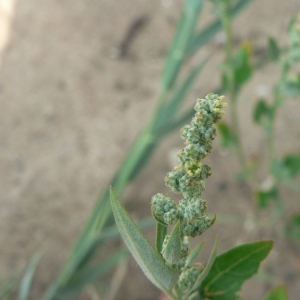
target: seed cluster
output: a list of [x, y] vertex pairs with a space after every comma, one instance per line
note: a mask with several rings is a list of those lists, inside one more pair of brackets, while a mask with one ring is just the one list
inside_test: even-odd
[[224, 113], [223, 109], [227, 105], [223, 102], [224, 96], [219, 96], [215, 94], [209, 94], [203, 99], [198, 99], [195, 108], [196, 113], [190, 124], [185, 126], [181, 130], [181, 135], [187, 145], [178, 153], [178, 164], [173, 171], [169, 172], [165, 179], [166, 185], [175, 193], [183, 193], [183, 198], [178, 205], [169, 197], [157, 193], [152, 199], [152, 213], [156, 220], [166, 225], [174, 225], [179, 218], [181, 222], [182, 236], [197, 236], [201, 234], [214, 223], [214, 219], [209, 218], [206, 213], [207, 208], [206, 201], [201, 198], [201, 194], [205, 188], [204, 179], [208, 178], [211, 174], [211, 169], [207, 164], [203, 164], [202, 161], [212, 150], [212, 142], [216, 135], [216, 129], [214, 126], [222, 117]]
[[[189, 246], [188, 237], [194, 237], [200, 235], [214, 223], [215, 218], [212, 219], [207, 216], [207, 202], [200, 197], [205, 188], [204, 180], [211, 175], [211, 167], [201, 161], [212, 151], [212, 143], [216, 135], [216, 129], [214, 125], [221, 120], [224, 113], [223, 108], [227, 106], [223, 101], [225, 96], [219, 96], [215, 94], [209, 94], [203, 99], [198, 99], [195, 108], [196, 113], [190, 124], [185, 126], [181, 130], [181, 136], [185, 141], [186, 146], [178, 153], [178, 164], [173, 171], [167, 173], [165, 180], [167, 186], [175, 193], [182, 193], [183, 199], [177, 204], [170, 198], [160, 193], [153, 196], [151, 203], [153, 216], [159, 222], [165, 225], [174, 225], [179, 219], [182, 238], [180, 260], [178, 264], [178, 268], [181, 273], [179, 283], [184, 290], [188, 290], [194, 283], [199, 272], [199, 268], [185, 266], [190, 247]], [[165, 258], [165, 248], [171, 236], [167, 235], [162, 247], [162, 254]]]

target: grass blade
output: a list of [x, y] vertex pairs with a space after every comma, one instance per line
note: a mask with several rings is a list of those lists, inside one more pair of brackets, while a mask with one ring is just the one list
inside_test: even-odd
[[187, 77], [181, 85], [174, 93], [170, 100], [166, 105], [163, 111], [160, 116], [160, 120], [158, 120], [157, 130], [159, 133], [161, 125], [164, 124], [168, 124], [176, 115], [181, 105], [196, 79], [208, 60], [209, 59], [205, 59], [195, 66]]
[[29, 299], [30, 290], [31, 288], [34, 275], [39, 262], [42, 256], [42, 254], [41, 252], [37, 252], [39, 253], [34, 254], [29, 263], [22, 278], [20, 286], [18, 300], [25, 300]]
[[[222, 26], [221, 21], [215, 21], [209, 25], [192, 39], [188, 47], [187, 51], [187, 55], [191, 55], [192, 54], [211, 40], [216, 33], [222, 29]], [[231, 16], [235, 16], [243, 10], [249, 3], [253, 1], [254, 0], [240, 0], [232, 7], [231, 12]]]
[[16, 282], [7, 282], [1, 286], [0, 291], [0, 299], [1, 299], [10, 294], [16, 285]]
[[67, 286], [61, 289], [59, 293], [59, 297], [66, 299], [78, 293], [87, 285], [93, 282], [102, 276], [105, 275], [128, 253], [127, 249], [121, 249], [105, 259], [106, 260], [101, 262], [101, 263], [88, 266], [82, 269], [83, 270], [77, 273], [67, 285]]
[[147, 240], [136, 225], [132, 220], [120, 202], [114, 190], [111, 187], [111, 204], [116, 223], [125, 242], [128, 248], [139, 265], [145, 274], [151, 282], [167, 294], [172, 296], [172, 289], [176, 283], [178, 278], [177, 272], [166, 265], [162, 257]]
[[164, 70], [162, 76], [162, 89], [165, 91], [169, 91], [172, 87], [176, 79], [184, 59], [187, 47], [194, 33], [195, 26], [197, 21], [200, 10], [201, 10], [203, 1], [201, 0], [186, 0], [183, 15], [182, 13], [181, 19], [177, 28], [175, 36], [172, 44], [168, 54]]

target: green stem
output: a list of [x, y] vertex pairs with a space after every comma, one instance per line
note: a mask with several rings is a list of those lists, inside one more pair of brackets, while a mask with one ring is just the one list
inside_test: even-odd
[[226, 38], [225, 46], [226, 48], [226, 54], [225, 61], [227, 66], [226, 69], [226, 73], [228, 81], [228, 90], [229, 96], [231, 100], [230, 107], [230, 113], [232, 124], [232, 128], [234, 133], [236, 137], [236, 149], [239, 159], [241, 166], [245, 169], [246, 165], [246, 161], [241, 142], [240, 126], [239, 126], [237, 106], [237, 93], [234, 76], [234, 71], [232, 67], [233, 51], [233, 37], [232, 30], [231, 5], [231, 1], [227, 0], [220, 4], [221, 15], [221, 19]]
[[267, 147], [268, 151], [269, 169], [270, 173], [272, 173], [271, 167], [272, 169], [272, 163], [275, 157], [275, 148], [274, 143], [273, 126], [273, 121], [272, 124], [270, 126], [270, 133], [269, 131], [270, 136], [267, 137]]

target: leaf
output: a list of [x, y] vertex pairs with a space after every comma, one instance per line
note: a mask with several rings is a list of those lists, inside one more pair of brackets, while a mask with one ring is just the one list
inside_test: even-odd
[[0, 288], [0, 299], [3, 299], [4, 297], [9, 295], [12, 291], [16, 285], [16, 282], [12, 281], [13, 282], [7, 282], [3, 284]]
[[269, 106], [267, 102], [262, 98], [260, 98], [257, 102], [254, 109], [253, 114], [253, 118], [254, 122], [259, 123], [257, 124], [262, 124], [265, 119], [266, 119], [270, 121], [274, 118], [273, 108]]
[[159, 222], [156, 223], [157, 228], [156, 233], [156, 248], [159, 253], [163, 252], [162, 251], [162, 248], [165, 237], [167, 233], [167, 226]]
[[300, 174], [300, 154], [289, 154], [283, 158], [283, 165], [289, 177], [292, 178]]
[[188, 256], [186, 260], [185, 266], [189, 267], [192, 266], [192, 265], [197, 257], [201, 251], [203, 247], [204, 243], [205, 242], [202, 242], [196, 246], [191, 252]]
[[24, 300], [29, 299], [29, 296], [33, 279], [36, 269], [40, 260], [42, 256], [42, 253], [40, 252], [36, 252], [38, 253], [34, 254], [29, 263], [22, 278], [20, 286], [18, 299], [20, 300]]
[[285, 287], [283, 286], [278, 286], [269, 292], [263, 299], [264, 300], [288, 300], [287, 292]]
[[133, 181], [143, 168], [148, 162], [152, 155], [156, 149], [158, 145], [157, 140], [155, 140], [154, 137], [152, 142], [151, 140], [146, 148], [145, 147], [142, 153], [140, 154], [139, 159], [136, 163], [134, 168], [133, 168], [131, 172], [128, 176], [128, 181]]
[[123, 238], [128, 248], [139, 265], [145, 274], [152, 283], [169, 295], [173, 295], [171, 291], [178, 279], [178, 275], [177, 272], [166, 265], [162, 257], [147, 240], [136, 225], [132, 220], [120, 202], [114, 190], [111, 187], [110, 191], [112, 208], [116, 223]]
[[279, 59], [280, 55], [280, 49], [276, 41], [273, 37], [269, 37], [268, 42], [268, 55], [271, 61], [277, 61]]
[[[196, 51], [211, 40], [215, 35], [216, 33], [222, 29], [222, 26], [221, 21], [218, 20], [213, 22], [204, 29], [194, 36], [190, 42], [190, 43], [187, 50], [187, 54], [190, 55]], [[233, 16], [231, 17], [235, 16], [243, 10], [252, 0], [240, 0], [232, 7], [230, 15]]]
[[201, 0], [186, 0], [184, 6], [184, 10], [177, 28], [175, 36], [171, 46], [167, 57], [165, 67], [162, 76], [162, 87], [164, 91], [169, 91], [172, 87], [177, 77], [182, 64], [185, 57], [187, 47], [193, 34], [200, 10], [201, 10], [203, 1]]
[[294, 215], [289, 222], [289, 223], [286, 230], [287, 235], [300, 241], [300, 213]]
[[278, 182], [279, 181], [288, 181], [293, 178], [300, 174], [300, 154], [289, 154], [282, 158], [273, 160], [271, 168], [272, 173]]
[[164, 124], [170, 122], [174, 116], [178, 113], [179, 109], [187, 94], [190, 90], [192, 85], [203, 68], [207, 61], [207, 59], [205, 59], [195, 66], [181, 85], [176, 90], [169, 101], [161, 114], [160, 119], [159, 123], [158, 121], [157, 131], [160, 131], [160, 127]]
[[212, 300], [229, 300], [239, 299], [236, 294], [241, 288], [242, 284], [256, 273], [261, 262], [268, 254], [272, 248], [274, 242], [270, 241], [260, 241], [257, 242], [246, 244], [236, 247], [224, 253], [217, 257], [208, 275], [203, 282], [202, 287], [205, 297]]
[[292, 97], [298, 97], [300, 93], [300, 74], [295, 74], [297, 75], [293, 75], [285, 76], [282, 82], [282, 90], [287, 96]]
[[249, 63], [249, 52], [245, 47], [241, 47], [233, 59], [232, 67], [234, 72], [233, 77], [234, 75], [234, 82], [236, 86], [236, 90], [237, 90], [251, 78], [252, 74], [252, 68], [250, 64]]
[[204, 268], [197, 279], [192, 289], [192, 291], [194, 291], [200, 287], [204, 279], [206, 278], [210, 271], [215, 261], [217, 253], [218, 248], [218, 244], [219, 240], [218, 235], [215, 240], [214, 248], [213, 249], [210, 255], [209, 259]]
[[274, 200], [278, 198], [278, 191], [276, 187], [272, 187], [270, 190], [264, 191], [260, 191], [256, 192], [256, 196], [259, 208], [266, 208], [271, 200]]
[[116, 264], [120, 262], [120, 261], [127, 253], [127, 249], [122, 249], [115, 252], [111, 255], [106, 257], [104, 261], [103, 261], [98, 264], [93, 264], [89, 266], [84, 267], [81, 271], [74, 275], [68, 284], [59, 291], [59, 297], [65, 299], [70, 297], [78, 293], [87, 285], [93, 282], [100, 277], [107, 274]]
[[223, 147], [228, 147], [231, 145], [236, 145], [237, 143], [237, 139], [235, 134], [226, 123], [222, 122], [218, 124], [217, 127], [219, 130], [221, 137], [221, 143]]
[[178, 263], [180, 259], [182, 243], [181, 238], [180, 221], [178, 221], [174, 227], [168, 240], [163, 249], [163, 256], [167, 263], [167, 264], [171, 265], [176, 264]]

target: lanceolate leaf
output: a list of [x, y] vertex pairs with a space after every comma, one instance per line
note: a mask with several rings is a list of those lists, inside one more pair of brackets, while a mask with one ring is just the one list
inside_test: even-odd
[[284, 286], [278, 286], [268, 293], [263, 300], [288, 300], [288, 297], [286, 289]]
[[29, 299], [29, 296], [31, 288], [34, 275], [39, 262], [42, 256], [42, 254], [41, 252], [37, 252], [31, 259], [25, 271], [25, 273], [22, 279], [19, 292], [19, 296], [18, 299], [20, 300], [24, 300]]
[[241, 288], [242, 284], [248, 279], [256, 273], [261, 262], [268, 254], [272, 248], [274, 242], [270, 241], [261, 241], [242, 245], [234, 248], [217, 257], [211, 270], [205, 280], [204, 280], [201, 288], [206, 298], [213, 300], [231, 300], [238, 299], [237, 293]]
[[158, 125], [158, 131], [160, 130], [160, 126], [169, 122], [177, 115], [183, 101], [184, 101], [187, 94], [191, 89], [191, 87], [195, 81], [201, 71], [208, 60], [209, 59], [205, 59], [195, 66], [190, 73], [179, 87], [175, 91], [171, 98], [164, 109], [164, 113], [161, 116], [161, 120]]
[[192, 266], [192, 265], [197, 257], [201, 251], [204, 244], [204, 242], [202, 242], [196, 246], [191, 252], [188, 256], [186, 260], [186, 266]]
[[62, 299], [66, 299], [78, 293], [86, 286], [102, 276], [107, 274], [127, 253], [127, 249], [121, 249], [109, 256], [103, 261], [97, 264], [92, 264], [89, 266], [87, 266], [74, 275], [70, 282], [59, 291], [59, 295]]
[[176, 283], [178, 278], [177, 272], [166, 265], [161, 256], [148, 241], [130, 217], [122, 205], [112, 187], [110, 191], [111, 203], [113, 212], [117, 226], [128, 248], [139, 265], [145, 274], [151, 282], [170, 296], [172, 296], [172, 289]]
[[203, 0], [186, 0], [184, 6], [184, 11], [182, 15], [177, 29], [176, 34], [171, 47], [168, 54], [167, 59], [162, 77], [162, 86], [164, 91], [168, 91], [173, 85], [175, 81], [180, 69], [183, 62], [188, 44], [189, 43], [194, 32], [194, 30], [198, 17], [200, 11], [202, 7]]
[[234, 59], [232, 67], [234, 70], [234, 82], [236, 86], [237, 90], [238, 89], [250, 79], [252, 74], [252, 68], [249, 62], [250, 59], [248, 50], [245, 48], [241, 48], [237, 53]]
[[182, 241], [181, 243], [181, 238], [180, 221], [178, 221], [173, 229], [171, 234], [163, 250], [163, 255], [167, 263], [171, 265], [174, 264], [178, 263], [178, 262], [180, 258], [181, 251], [181, 247]]
[[159, 253], [161, 253], [164, 240], [167, 233], [167, 226], [158, 222], [157, 221], [156, 237], [156, 248]]
[[4, 299], [4, 297], [9, 295], [12, 292], [16, 285], [16, 282], [12, 282], [14, 281], [10, 282], [7, 282], [0, 287], [0, 299]]
[[[196, 35], [194, 37], [191, 41], [187, 51], [189, 55], [196, 51], [201, 47], [211, 40], [218, 31], [222, 29], [222, 26], [221, 21], [217, 20], [219, 21], [215, 21], [210, 24], [203, 30]], [[243, 10], [252, 0], [240, 0], [232, 7], [231, 12], [231, 16], [235, 16]]]
[[219, 240], [218, 235], [216, 238], [214, 247], [209, 259], [204, 268], [197, 279], [192, 289], [192, 291], [193, 291], [199, 288], [205, 278], [206, 278], [212, 267], [216, 258], [218, 246], [218, 242]]
[[279, 59], [280, 55], [280, 48], [278, 46], [277, 42], [273, 37], [269, 37], [268, 42], [268, 53], [270, 60], [275, 61]]

